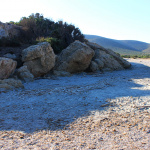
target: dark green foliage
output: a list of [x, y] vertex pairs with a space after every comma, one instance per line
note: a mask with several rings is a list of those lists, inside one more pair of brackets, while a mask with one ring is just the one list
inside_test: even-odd
[[34, 39], [41, 36], [49, 36], [50, 34], [51, 29], [51, 25], [55, 23], [54, 22], [50, 20], [46, 19], [41, 15], [38, 13], [34, 14], [36, 15], [33, 14], [26, 18], [27, 17], [22, 17], [20, 21], [17, 24], [23, 27], [25, 27], [23, 28], [27, 30], [26, 31], [30, 33], [30, 38], [33, 39]]
[[[43, 17], [43, 15], [36, 13], [37, 14], [33, 14], [28, 17], [24, 17], [18, 22], [13, 24], [15, 24], [21, 26], [22, 26], [23, 31], [22, 32], [22, 38], [19, 38], [24, 40], [24, 42], [33, 43], [35, 43], [35, 41], [41, 42], [42, 41], [46, 41], [50, 42], [53, 48], [55, 53], [59, 53], [65, 48], [69, 45], [76, 40], [83, 42], [85, 41], [84, 36], [79, 29], [80, 28], [77, 28], [73, 25], [65, 23], [62, 21], [55, 22], [49, 19]], [[13, 23], [12, 21], [11, 23]]]
[[150, 58], [150, 54], [142, 54], [140, 55], [121, 55], [121, 57], [126, 58], [135, 58], [133, 59], [140, 58]]
[[10, 47], [17, 47], [21, 45], [19, 40], [16, 38], [4, 38], [4, 37], [0, 39], [0, 46], [3, 47], [7, 47], [5, 46]]

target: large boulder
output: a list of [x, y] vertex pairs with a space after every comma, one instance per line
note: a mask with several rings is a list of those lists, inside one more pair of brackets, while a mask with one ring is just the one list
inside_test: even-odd
[[14, 73], [15, 70], [17, 65], [17, 62], [11, 59], [3, 57], [0, 57], [0, 79], [6, 79], [7, 78]]
[[35, 77], [39, 77], [47, 73], [48, 72], [54, 67], [55, 63], [55, 55], [51, 46], [48, 42], [42, 42], [44, 43], [40, 43], [36, 45], [31, 46], [23, 50], [22, 55], [22, 61], [25, 62], [24, 64], [34, 76]]
[[[121, 70], [125, 68], [126, 69], [131, 67], [131, 64], [120, 56], [120, 55], [109, 49], [106, 49], [99, 45], [95, 43], [89, 42], [85, 43], [95, 51], [95, 54], [92, 60], [93, 61], [92, 63], [95, 62], [98, 66], [100, 71], [101, 70]], [[92, 72], [93, 69], [93, 65], [91, 63], [90, 68]]]
[[76, 41], [71, 44], [65, 49], [61, 52], [56, 61], [56, 64], [54, 69], [58, 71], [63, 71], [71, 73], [74, 73], [81, 72], [87, 69], [90, 64], [92, 57], [93, 59], [94, 53], [94, 49], [93, 51], [90, 47], [85, 44], [78, 41]]

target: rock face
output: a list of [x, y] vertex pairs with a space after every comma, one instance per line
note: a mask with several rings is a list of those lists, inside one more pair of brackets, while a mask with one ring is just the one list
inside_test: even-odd
[[35, 77], [40, 77], [40, 76], [45, 74], [53, 68], [55, 64], [55, 55], [51, 46], [48, 42], [44, 42], [33, 46], [31, 46], [23, 50], [22, 55], [22, 61], [25, 62], [24, 64], [34, 76]]
[[21, 81], [20, 80], [12, 79], [14, 78], [10, 78], [8, 79], [0, 80], [0, 90], [4, 89], [5, 90], [11, 90], [15, 88], [24, 88], [24, 87]]
[[119, 70], [123, 69], [123, 66], [111, 55], [107, 53], [106, 52], [99, 49], [96, 49], [95, 51], [95, 55], [93, 59], [93, 60], [98, 66], [99, 70], [103, 69], [104, 70]]
[[91, 60], [94, 55], [94, 50], [93, 50], [88, 46], [87, 45], [82, 43], [78, 41], [75, 41], [75, 42], [71, 44], [65, 49], [61, 52], [56, 61], [56, 64], [54, 69], [58, 71], [63, 71], [71, 73], [81, 72], [87, 69], [90, 64]]
[[121, 57], [113, 51], [108, 49], [106, 49], [102, 47], [97, 44], [89, 42], [85, 43], [95, 51], [95, 54], [90, 65], [90, 69], [91, 71], [104, 70], [104, 71], [107, 70], [120, 70], [130, 68], [131, 64], [127, 61]]
[[6, 79], [7, 78], [14, 73], [15, 70], [17, 65], [17, 62], [11, 59], [3, 57], [0, 57], [0, 79]]
[[15, 36], [19, 36], [20, 32], [20, 30], [19, 30], [21, 27], [11, 24], [7, 23], [4, 23], [0, 22], [0, 40], [2, 37], [6, 37], [10, 38]]
[[21, 67], [17, 70], [17, 74], [18, 78], [26, 82], [34, 81], [34, 77], [27, 68], [27, 66], [23, 66]]

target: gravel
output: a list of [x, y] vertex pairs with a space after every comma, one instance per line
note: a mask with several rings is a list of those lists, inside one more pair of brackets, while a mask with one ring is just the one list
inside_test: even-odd
[[[117, 145], [125, 149], [149, 149], [150, 137], [149, 130], [150, 132], [150, 79], [150, 59], [126, 59], [132, 63], [132, 68], [127, 70], [101, 73], [99, 72], [91, 74], [89, 73], [82, 73], [73, 75], [70, 77], [56, 77], [44, 79], [38, 79], [33, 82], [27, 83], [24, 84], [25, 89], [19, 89], [0, 93], [0, 148], [6, 149], [8, 148], [7, 144], [12, 141], [17, 143], [9, 147], [11, 149], [15, 148], [34, 149], [38, 145], [42, 147], [56, 149], [80, 149], [118, 149]], [[45, 145], [42, 140], [46, 140], [46, 136], [48, 140], [56, 137]], [[117, 122], [122, 126], [116, 127]], [[27, 145], [31, 141], [36, 143]], [[67, 141], [64, 135], [67, 135], [68, 140]], [[17, 139], [23, 139], [24, 141], [20, 141]], [[77, 140], [80, 136], [81, 140]], [[63, 131], [66, 134], [62, 134]]]

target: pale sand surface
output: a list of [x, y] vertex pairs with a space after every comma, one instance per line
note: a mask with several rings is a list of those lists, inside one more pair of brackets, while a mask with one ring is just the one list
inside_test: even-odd
[[56, 150], [63, 149], [81, 149], [86, 150], [90, 149], [117, 150], [143, 149], [150, 150], [150, 59], [126, 59], [132, 63], [132, 68], [127, 70], [110, 72], [89, 74], [83, 73], [71, 76], [72, 77], [53, 77], [46, 79], [35, 80], [34, 82], [24, 84], [25, 89], [21, 89], [7, 92], [0, 93], [0, 149], [21, 149], [52, 149]]

